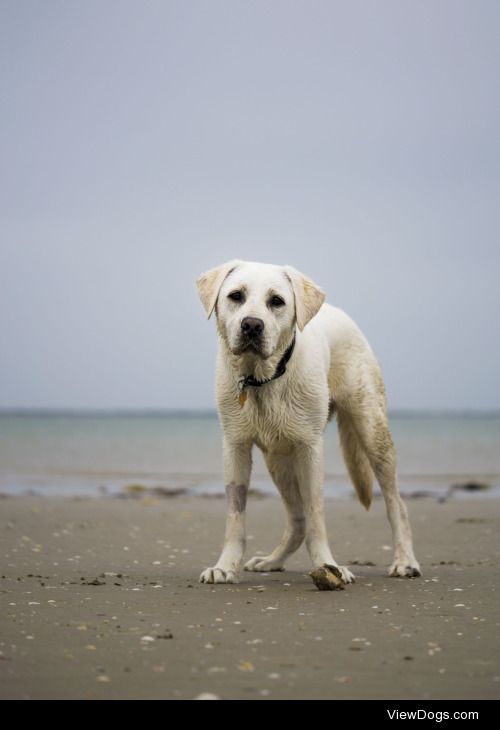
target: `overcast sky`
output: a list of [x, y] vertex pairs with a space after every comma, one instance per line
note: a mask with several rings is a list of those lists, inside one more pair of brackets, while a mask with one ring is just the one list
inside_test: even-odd
[[496, 0], [349, 1], [240, 0], [2, 0], [0, 10], [0, 407], [165, 408], [212, 408], [216, 330], [203, 311], [193, 282], [199, 273], [232, 257], [292, 265], [310, 275], [327, 291], [329, 301], [347, 311], [363, 329], [383, 365], [391, 408], [500, 409], [500, 3]]

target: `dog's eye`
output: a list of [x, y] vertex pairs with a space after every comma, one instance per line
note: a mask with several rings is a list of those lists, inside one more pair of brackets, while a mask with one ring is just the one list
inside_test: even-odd
[[243, 301], [243, 293], [240, 291], [233, 291], [235, 292], [231, 292], [228, 296], [229, 299], [235, 302], [239, 302]]
[[281, 307], [285, 305], [285, 301], [279, 296], [275, 295], [269, 301], [270, 306], [275, 307]]

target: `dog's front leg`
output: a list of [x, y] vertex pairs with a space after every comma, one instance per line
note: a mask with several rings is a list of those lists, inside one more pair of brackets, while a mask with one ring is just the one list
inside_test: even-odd
[[238, 576], [246, 543], [245, 524], [245, 516], [246, 502], [251, 470], [251, 444], [233, 444], [224, 440], [224, 475], [226, 487], [227, 507], [226, 527], [224, 544], [222, 552], [216, 565], [203, 571], [200, 577], [200, 582], [209, 583], [238, 583]]
[[296, 464], [295, 468], [304, 509], [305, 523], [305, 542], [314, 568], [326, 564], [338, 567], [345, 583], [353, 582], [354, 578], [353, 574], [345, 567], [338, 566], [332, 555], [328, 542], [324, 512], [323, 489], [323, 445], [321, 440], [311, 444], [300, 445], [296, 451]]

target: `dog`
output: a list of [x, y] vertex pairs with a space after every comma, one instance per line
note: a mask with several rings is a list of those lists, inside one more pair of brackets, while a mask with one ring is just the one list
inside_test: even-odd
[[350, 570], [335, 563], [328, 544], [323, 501], [323, 432], [329, 420], [336, 414], [343, 457], [360, 502], [368, 509], [371, 502], [374, 476], [382, 490], [393, 535], [394, 559], [388, 573], [395, 577], [418, 577], [422, 573], [414, 554], [408, 512], [398, 490], [395, 451], [387, 419], [385, 390], [380, 368], [371, 347], [356, 324], [343, 311], [325, 303], [325, 293], [311, 279], [291, 267], [233, 260], [202, 274], [195, 282], [208, 319], [215, 310], [219, 343], [216, 374], [216, 393], [223, 438], [224, 477], [227, 500], [226, 532], [222, 552], [216, 564], [200, 573], [201, 583], [237, 583], [245, 547], [245, 513], [254, 444], [262, 451], [269, 472], [282, 498], [287, 514], [287, 526], [278, 546], [269, 555], [252, 557], [244, 566], [245, 571], [283, 571], [286, 560], [304, 541], [314, 568], [324, 565], [337, 566], [346, 585], [355, 579]]

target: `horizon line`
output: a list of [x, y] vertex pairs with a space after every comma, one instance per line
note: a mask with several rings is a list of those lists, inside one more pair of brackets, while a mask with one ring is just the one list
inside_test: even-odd
[[[72, 407], [9, 407], [5, 408], [0, 406], [0, 416], [68, 416], [83, 417], [102, 416], [115, 417], [120, 416], [127, 417], [141, 416], [158, 417], [172, 416], [183, 417], [217, 417], [217, 408], [138, 408], [120, 407], [116, 408]], [[500, 409], [468, 408], [388, 408], [388, 415], [398, 417], [482, 417], [491, 418], [500, 417]]]

